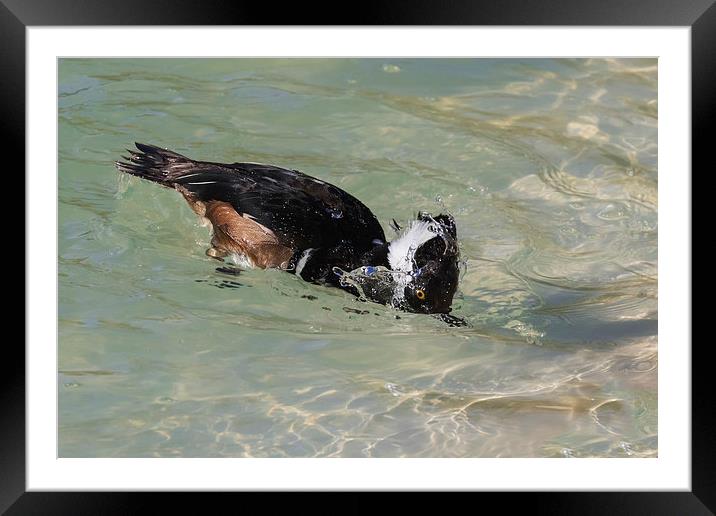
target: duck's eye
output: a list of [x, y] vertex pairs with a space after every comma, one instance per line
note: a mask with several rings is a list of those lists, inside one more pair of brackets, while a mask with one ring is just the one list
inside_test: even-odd
[[415, 293], [418, 299], [423, 300], [424, 300], [426, 296], [424, 290], [420, 289], [416, 289]]

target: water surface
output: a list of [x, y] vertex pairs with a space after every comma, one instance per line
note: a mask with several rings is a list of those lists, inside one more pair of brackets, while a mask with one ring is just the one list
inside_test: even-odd
[[[657, 453], [657, 60], [561, 59], [313, 59], [63, 59], [59, 66], [59, 451], [60, 457], [656, 457]], [[360, 302], [342, 291], [311, 285], [280, 271], [249, 270], [232, 279], [215, 272], [216, 261], [204, 255], [211, 236], [177, 193], [118, 173], [111, 163], [136, 141], [156, 144], [203, 160], [267, 162], [303, 171], [339, 186], [368, 204], [391, 237], [390, 219], [406, 222], [419, 210], [454, 214], [465, 267], [453, 311], [470, 322], [468, 328], [451, 328], [429, 316], [401, 313], [377, 304]]]

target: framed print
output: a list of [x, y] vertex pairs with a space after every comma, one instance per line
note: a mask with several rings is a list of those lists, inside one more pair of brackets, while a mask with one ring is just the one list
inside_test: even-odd
[[[478, 7], [468, 2], [403, 10], [365, 8], [358, 26], [297, 16], [182, 3], [170, 14], [157, 5], [48, 3], [7, 2], [2, 7], [7, 144], [16, 150], [25, 136], [27, 269], [26, 349], [14, 362], [25, 366], [25, 376], [8, 377], [3, 468], [9, 468], [0, 506], [19, 515], [47, 503], [67, 512], [68, 491], [538, 491], [540, 507], [577, 512], [581, 504], [598, 505], [606, 512], [709, 513], [714, 504], [709, 487], [713, 453], [702, 349], [691, 344], [691, 160], [705, 155], [704, 129], [712, 111], [715, 8], [707, 1], [675, 6], [646, 1], [630, 7], [575, 5]], [[103, 503], [135, 504], [135, 494], [72, 494], [90, 512]]]

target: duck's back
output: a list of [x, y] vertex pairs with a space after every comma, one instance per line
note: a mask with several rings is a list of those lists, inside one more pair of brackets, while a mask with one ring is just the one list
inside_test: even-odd
[[126, 163], [116, 163], [120, 170], [179, 190], [189, 199], [205, 203], [227, 203], [240, 215], [251, 219], [272, 232], [280, 244], [298, 255], [308, 249], [329, 249], [345, 246], [356, 256], [371, 250], [379, 242], [385, 242], [384, 232], [372, 212], [360, 201], [340, 188], [298, 171], [270, 165], [251, 163], [234, 163], [230, 164], [196, 161], [171, 151], [144, 144], [137, 144], [138, 152], [131, 151]]
[[348, 239], [358, 247], [369, 249], [373, 240], [385, 240], [384, 232], [372, 212], [360, 201], [338, 187], [297, 171], [269, 165], [249, 163], [238, 163], [228, 164], [206, 163], [207, 168], [194, 176], [180, 178], [176, 182], [203, 200], [218, 200], [230, 203], [238, 212], [247, 214], [274, 232], [282, 243], [296, 249], [330, 247]]

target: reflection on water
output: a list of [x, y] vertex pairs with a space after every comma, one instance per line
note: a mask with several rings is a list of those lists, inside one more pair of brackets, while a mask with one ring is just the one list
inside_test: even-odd
[[[227, 60], [113, 60], [61, 60], [59, 95], [59, 456], [450, 457], [653, 457], [657, 455], [657, 60]], [[454, 214], [465, 267], [454, 308], [471, 326], [456, 329], [428, 316], [398, 312], [381, 305], [360, 302], [342, 291], [311, 285], [280, 271], [250, 270], [232, 278], [215, 272], [216, 262], [203, 254], [211, 237], [177, 193], [116, 173], [111, 163], [134, 141], [154, 143], [203, 160], [268, 162], [305, 171], [337, 185], [366, 202], [391, 236], [390, 219], [404, 223], [419, 210]]]

